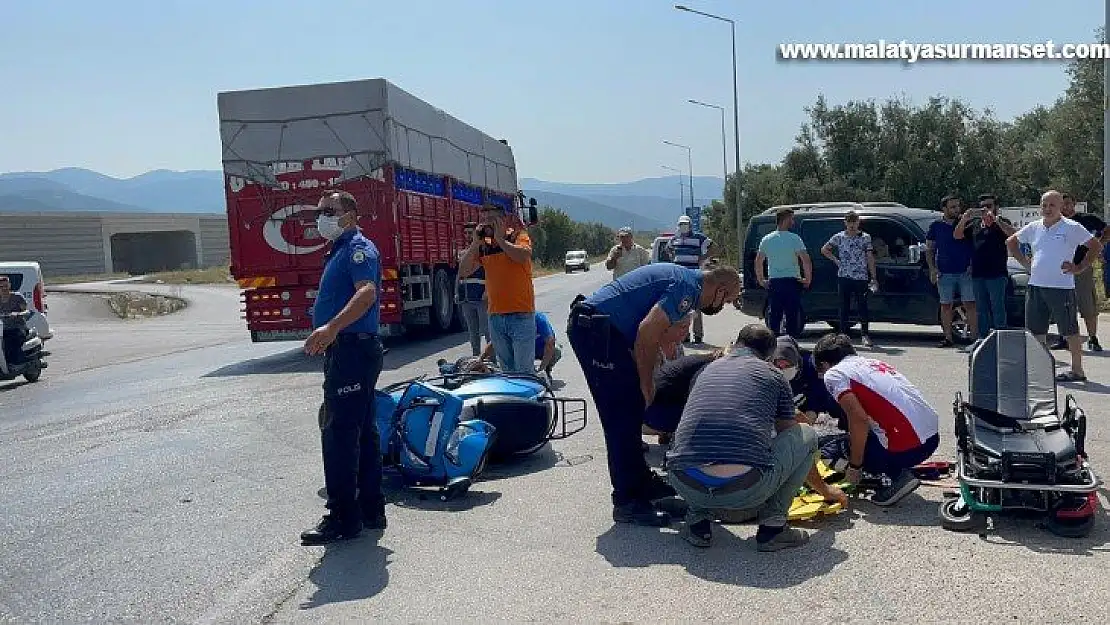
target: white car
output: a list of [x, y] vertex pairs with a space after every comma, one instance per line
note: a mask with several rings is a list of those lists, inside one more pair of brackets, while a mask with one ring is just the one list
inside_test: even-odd
[[28, 304], [28, 308], [34, 312], [27, 323], [35, 329], [40, 338], [44, 340], [52, 338], [53, 334], [47, 318], [47, 305], [45, 301], [44, 281], [39, 263], [31, 261], [24, 262], [0, 262], [0, 274], [7, 275], [11, 283], [12, 291], [21, 294]]
[[566, 273], [571, 273], [576, 270], [590, 271], [587, 252], [584, 250], [573, 250], [567, 252], [565, 256], [565, 269]]

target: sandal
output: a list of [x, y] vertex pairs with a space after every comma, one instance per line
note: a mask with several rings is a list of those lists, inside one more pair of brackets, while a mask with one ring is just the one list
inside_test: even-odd
[[1058, 382], [1086, 382], [1087, 380], [1085, 375], [1078, 374], [1071, 370], [1057, 374], [1054, 379]]

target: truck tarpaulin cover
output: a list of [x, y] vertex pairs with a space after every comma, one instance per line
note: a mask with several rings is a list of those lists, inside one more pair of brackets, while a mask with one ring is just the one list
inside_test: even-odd
[[468, 183], [510, 194], [517, 193], [516, 167], [511, 148], [382, 79], [226, 92], [217, 94], [224, 173], [274, 187], [278, 183], [269, 164], [281, 162], [301, 162], [317, 158], [351, 157], [339, 181], [373, 175], [386, 161], [438, 175], [448, 175]]

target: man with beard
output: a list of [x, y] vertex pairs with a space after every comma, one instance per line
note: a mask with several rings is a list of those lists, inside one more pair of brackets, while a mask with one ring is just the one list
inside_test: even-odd
[[695, 308], [704, 314], [713, 315], [738, 297], [741, 289], [739, 273], [733, 267], [719, 266], [706, 270], [689, 269], [670, 263], [657, 263], [638, 268], [603, 286], [588, 297], [580, 295], [572, 302], [568, 325], [569, 341], [582, 368], [603, 428], [611, 483], [614, 521], [657, 526], [670, 525], [670, 516], [653, 508], [651, 501], [675, 495], [674, 489], [652, 472], [642, 454], [641, 431], [646, 406], [652, 402], [655, 392], [653, 375], [663, 337], [673, 325], [682, 321]]

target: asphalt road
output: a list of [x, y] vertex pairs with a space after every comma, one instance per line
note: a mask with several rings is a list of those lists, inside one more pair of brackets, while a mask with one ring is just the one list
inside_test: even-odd
[[[297, 536], [323, 513], [316, 409], [321, 395], [320, 360], [304, 357], [292, 343], [253, 345], [246, 336], [235, 289], [193, 287], [181, 290], [192, 306], [166, 318], [126, 322], [112, 318], [92, 296], [53, 293], [49, 300], [57, 338], [50, 342], [51, 366], [37, 385], [0, 384], [0, 622], [427, 622], [434, 621], [657, 622], [860, 622], [1103, 621], [1110, 613], [1106, 545], [1110, 530], [1104, 512], [1089, 539], [1056, 539], [1027, 521], [1002, 520], [989, 538], [945, 532], [936, 521], [941, 490], [924, 487], [891, 510], [860, 503], [849, 513], [810, 524], [814, 539], [803, 549], [771, 554], [755, 552], [753, 525], [719, 527], [714, 548], [696, 551], [675, 532], [613, 524], [601, 430], [592, 411], [589, 428], [521, 466], [497, 467], [462, 500], [442, 504], [438, 498], [390, 487], [389, 530], [331, 547], [301, 547]], [[877, 352], [919, 384], [943, 416], [941, 458], [952, 458], [950, 406], [955, 391], [966, 390], [966, 355], [934, 348], [937, 330], [892, 331], [879, 325]], [[465, 355], [464, 334], [395, 346], [387, 356], [383, 384], [433, 369], [436, 358]], [[561, 331], [570, 299], [601, 284], [607, 271], [538, 279], [537, 304]], [[1075, 394], [1090, 416], [1089, 449], [1096, 463], [1108, 462], [1106, 385], [1094, 381]], [[731, 308], [706, 321], [708, 342], [724, 345], [748, 319]], [[583, 396], [586, 387], [570, 350], [555, 370], [568, 396]], [[1092, 355], [1086, 360], [1089, 378], [1110, 381], [1110, 359]], [[808, 344], [824, 329], [814, 324]]]

